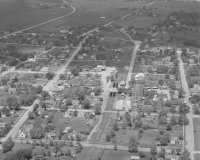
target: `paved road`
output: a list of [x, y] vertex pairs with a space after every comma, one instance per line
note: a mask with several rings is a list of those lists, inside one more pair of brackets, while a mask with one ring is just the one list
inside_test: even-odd
[[42, 23], [29, 27], [22, 29], [18, 31], [13, 32], [9, 34], [2, 36], [0, 38], [5, 38], [11, 35], [16, 34], [29, 30], [36, 28], [49, 23], [62, 19], [67, 17], [75, 13], [76, 12], [76, 8], [75, 8], [71, 5], [69, 5], [69, 3], [64, 0], [62, 0], [63, 2], [64, 3], [70, 6], [72, 9], [73, 10], [69, 13], [63, 16], [58, 17], [51, 20], [46, 21]]
[[[110, 93], [109, 91], [111, 83], [109, 82], [108, 84], [106, 80], [107, 76], [109, 76], [111, 74], [112, 70], [111, 68], [107, 68], [107, 70], [103, 72], [102, 73], [101, 79], [102, 83], [102, 88], [104, 92], [102, 93], [103, 103], [101, 109], [102, 112], [104, 112], [107, 106], [107, 105], [109, 98], [109, 93]], [[91, 132], [87, 139], [87, 142], [91, 141], [92, 136], [97, 132], [98, 132], [99, 129], [101, 125], [101, 123], [103, 119], [103, 113], [102, 115], [101, 113], [100, 118], [97, 124]]]
[[186, 141], [186, 147], [189, 152], [190, 152], [191, 160], [194, 160], [194, 134], [193, 130], [194, 132], [193, 125], [193, 118], [194, 116], [192, 110], [192, 105], [189, 101], [190, 94], [188, 85], [186, 79], [186, 77], [184, 69], [184, 65], [181, 58], [181, 51], [177, 51], [178, 57], [179, 63], [180, 61], [179, 66], [180, 74], [182, 86], [185, 92], [185, 99], [184, 99], [187, 104], [190, 108], [190, 112], [187, 115], [187, 116], [189, 120], [189, 125], [186, 126], [186, 133], [185, 137]]
[[129, 82], [131, 81], [132, 73], [135, 61], [136, 55], [141, 43], [141, 41], [134, 41], [131, 36], [124, 31], [122, 31], [120, 32], [127, 36], [134, 45], [135, 45], [132, 53], [132, 56], [130, 64], [128, 73], [126, 83], [126, 88], [130, 87], [129, 86]]
[[[81, 144], [85, 147], [93, 147], [105, 149], [112, 149], [113, 151], [114, 148], [114, 146], [112, 145], [105, 144], [107, 145], [99, 144], [85, 143], [83, 143]], [[119, 145], [117, 146], [118, 150], [123, 150], [127, 151], [128, 150], [128, 146], [123, 146]], [[150, 148], [140, 148], [139, 146], [138, 150], [144, 152], [150, 152]]]

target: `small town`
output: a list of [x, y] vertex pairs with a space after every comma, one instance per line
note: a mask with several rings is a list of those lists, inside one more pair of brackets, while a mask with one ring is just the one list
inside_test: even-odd
[[[199, 1], [172, 1], [168, 0], [152, 1], [120, 0], [116, 2], [109, 0], [103, 2], [84, 0], [85, 4], [81, 1], [75, 0], [70, 1], [64, 0], [53, 1], [49, 0], [28, 0], [31, 14], [36, 14], [32, 21], [39, 22], [34, 24], [26, 25], [27, 16], [24, 16], [24, 25], [13, 22], [8, 24], [16, 23], [16, 27], [10, 27], [6, 29], [0, 28], [0, 160], [200, 160], [200, 38], [200, 5]], [[15, 5], [21, 4], [24, 8], [24, 0], [20, 0]], [[3, 0], [0, 4], [7, 5], [5, 0]], [[97, 7], [101, 8], [97, 11], [91, 11]], [[52, 15], [42, 20], [48, 13]], [[35, 20], [40, 13], [40, 21]]]

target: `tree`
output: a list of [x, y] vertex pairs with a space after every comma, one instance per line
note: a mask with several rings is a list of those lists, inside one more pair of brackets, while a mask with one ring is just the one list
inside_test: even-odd
[[151, 147], [151, 155], [156, 155], [157, 153], [157, 146], [155, 145]]
[[190, 155], [190, 154], [186, 149], [181, 155], [178, 160], [191, 160]]
[[188, 113], [190, 110], [189, 106], [188, 106], [184, 103], [180, 105], [179, 108], [179, 112], [180, 114], [184, 114], [184, 115]]
[[11, 96], [7, 97], [6, 101], [8, 106], [11, 108], [13, 108], [16, 104], [18, 101], [18, 100], [16, 96]]
[[159, 158], [161, 158], [165, 159], [165, 153], [166, 155], [165, 148], [161, 148], [161, 150], [159, 154], [158, 155]]
[[101, 105], [96, 104], [94, 110], [95, 114], [97, 115], [101, 114]]
[[178, 121], [179, 125], [184, 126], [184, 125], [188, 125], [189, 124], [189, 120], [187, 119], [186, 115], [180, 115], [178, 119]]
[[32, 148], [25, 148], [23, 149], [19, 149], [15, 154], [18, 160], [31, 160], [32, 158], [32, 150], [33, 152]]
[[176, 116], [172, 115], [170, 118], [170, 124], [172, 125], [176, 125], [177, 124], [177, 120]]
[[115, 132], [112, 130], [111, 129], [109, 136], [111, 137], [109, 138], [114, 138], [115, 136]]
[[75, 134], [75, 140], [77, 141], [81, 141], [81, 137], [80, 134], [76, 133], [78, 134]]
[[160, 139], [160, 143], [162, 146], [166, 146], [169, 142], [169, 137], [165, 134], [163, 135], [161, 135]]
[[137, 153], [138, 151], [136, 138], [135, 137], [131, 137], [129, 141], [129, 145], [128, 146], [129, 152], [133, 153]]
[[8, 81], [10, 80], [9, 77], [5, 76], [1, 78], [1, 81], [2, 85], [7, 85]]
[[85, 99], [83, 103], [83, 108], [86, 109], [90, 109], [91, 105], [90, 107], [90, 101], [87, 99]]
[[78, 111], [76, 110], [73, 112], [73, 116], [76, 117], [78, 116]]
[[77, 145], [75, 149], [75, 152], [78, 153], [82, 151], [83, 147], [80, 143], [81, 142], [77, 142]]
[[105, 138], [105, 142], [110, 142], [110, 137], [108, 133], [107, 133]]
[[118, 131], [119, 130], [118, 126], [118, 122], [116, 120], [113, 125], [113, 129], [114, 131]]
[[34, 119], [35, 118], [33, 113], [29, 111], [28, 116], [29, 119]]
[[42, 90], [43, 90], [43, 87], [41, 86], [37, 86], [36, 91], [37, 94], [41, 94]]
[[55, 75], [55, 74], [51, 72], [47, 72], [49, 73], [46, 73], [46, 77], [48, 80], [52, 80]]
[[30, 130], [30, 137], [33, 139], [40, 139], [44, 137], [44, 131], [41, 125], [36, 123], [35, 123], [33, 127], [34, 128]]
[[114, 150], [117, 150], [117, 142], [114, 138], [112, 141]]
[[158, 82], [158, 84], [162, 86], [164, 83], [163, 79], [160, 79]]
[[2, 143], [2, 151], [5, 153], [9, 151], [11, 151], [14, 146], [14, 143], [12, 139], [11, 138], [10, 136], [6, 141]]

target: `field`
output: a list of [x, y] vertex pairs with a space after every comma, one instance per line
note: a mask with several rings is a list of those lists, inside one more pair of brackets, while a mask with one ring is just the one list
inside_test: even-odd
[[118, 151], [112, 150], [105, 150], [103, 155], [101, 159], [104, 160], [130, 160], [130, 158], [132, 154], [130, 152], [126, 151], [122, 151], [116, 150]]
[[193, 119], [194, 125], [194, 139], [198, 140], [196, 141], [195, 142], [195, 151], [200, 151], [200, 140], [199, 142], [200, 138], [200, 119], [199, 118], [195, 118]]
[[196, 1], [173, 1], [169, 2], [171, 1], [166, 2], [163, 1], [161, 2], [156, 3], [153, 5], [149, 7], [152, 8], [154, 12], [154, 13], [158, 13], [161, 17], [165, 17], [166, 16], [172, 12], [175, 11], [179, 11], [184, 10], [186, 12], [196, 12], [200, 13], [199, 7], [200, 9], [200, 3]]
[[200, 158], [200, 154], [198, 153], [199, 154], [194, 154], [194, 160], [199, 160]]
[[136, 27], [146, 28], [144, 29], [152, 27], [157, 21], [157, 18], [155, 17], [138, 16], [131, 16], [127, 18], [125, 19], [127, 20], [117, 22], [116, 24], [119, 25], [124, 28], [128, 28], [129, 26], [134, 25]]
[[[18, 1], [4, 0], [0, 0], [0, 20], [1, 18], [0, 32], [1, 34], [8, 29], [14, 30], [14, 31], [35, 25], [48, 20], [59, 17], [60, 16], [65, 15], [71, 11], [71, 9], [69, 8], [60, 8], [42, 9], [37, 7], [38, 4], [41, 3], [39, 0], [34, 0]], [[48, 2], [49, 5], [49, 3], [57, 5], [61, 5], [62, 0], [56, 1]]]
[[95, 1], [87, 0], [72, 0], [72, 5], [77, 9], [75, 13], [69, 17], [59, 20], [55, 22], [51, 23], [51, 25], [45, 25], [37, 29], [34, 29], [34, 31], [41, 31], [45, 32], [46, 30], [51, 31], [57, 31], [67, 27], [75, 26], [80, 25], [93, 24], [96, 26], [108, 23], [116, 18], [126, 15], [131, 11], [127, 8], [136, 8], [143, 5], [145, 3], [141, 2], [136, 2], [138, 3], [132, 2], [126, 2], [123, 0], [93, 0]]

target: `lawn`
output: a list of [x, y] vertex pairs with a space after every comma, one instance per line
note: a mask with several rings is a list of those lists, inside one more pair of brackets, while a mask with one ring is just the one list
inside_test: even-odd
[[154, 131], [149, 129], [150, 130], [144, 130], [143, 134], [142, 132], [142, 137], [139, 142], [140, 142], [140, 147], [151, 147], [154, 143], [157, 137], [157, 132]]
[[0, 87], [0, 106], [6, 106], [7, 105], [6, 98], [7, 100], [7, 96], [8, 98], [10, 94], [9, 93], [4, 91], [4, 87]]
[[112, 150], [105, 150], [103, 155], [101, 159], [104, 160], [130, 160], [131, 155], [132, 155], [130, 152], [126, 151]]
[[200, 151], [200, 140], [199, 142], [200, 138], [200, 118], [193, 118], [194, 132], [194, 139], [196, 140], [195, 143], [195, 151]]
[[[65, 15], [71, 11], [70, 7], [69, 9], [64, 8], [60, 8], [42, 9], [36, 6], [40, 3], [35, 0], [18, 1], [6, 0], [1, 0], [0, 3], [0, 17], [1, 21], [0, 30], [0, 34], [3, 34], [4, 30], [11, 29], [15, 31], [21, 29], [35, 25], [45, 21]], [[53, 3], [57, 4], [57, 1]], [[61, 4], [63, 3], [58, 3]]]
[[116, 133], [116, 137], [115, 138], [117, 142], [117, 144], [124, 146], [128, 146], [130, 138], [132, 137], [136, 137], [137, 139], [138, 132], [137, 130], [131, 129], [118, 129], [120, 130], [114, 133]]

